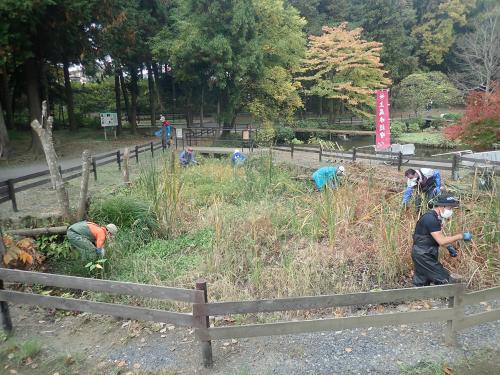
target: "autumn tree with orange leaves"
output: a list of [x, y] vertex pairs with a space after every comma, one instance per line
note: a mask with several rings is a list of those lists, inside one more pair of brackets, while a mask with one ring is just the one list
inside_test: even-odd
[[385, 77], [386, 73], [380, 60], [380, 54], [383, 44], [375, 41], [369, 42], [361, 38], [362, 28], [348, 30], [347, 23], [343, 23], [336, 27], [323, 26], [323, 34], [319, 36], [309, 35], [309, 46], [298, 79], [304, 84], [306, 96], [318, 96], [329, 101], [329, 122], [334, 123], [334, 105], [340, 103], [347, 109], [356, 114], [366, 117], [373, 116], [371, 112], [375, 106], [374, 90], [387, 87], [392, 81]]

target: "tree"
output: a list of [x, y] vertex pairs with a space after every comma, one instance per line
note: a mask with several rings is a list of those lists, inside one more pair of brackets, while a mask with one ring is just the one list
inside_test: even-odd
[[309, 47], [298, 79], [308, 86], [305, 91], [306, 95], [315, 95], [330, 99], [330, 121], [333, 122], [333, 113], [332, 106], [334, 100], [343, 103], [350, 111], [365, 117], [371, 117], [370, 112], [375, 106], [374, 90], [386, 87], [392, 82], [385, 76], [386, 72], [380, 61], [380, 53], [383, 43], [371, 42], [361, 39], [362, 28], [358, 28], [351, 30], [347, 30], [347, 22], [335, 27], [324, 26], [322, 36], [309, 36]]
[[398, 82], [416, 70], [418, 65], [418, 59], [412, 55], [415, 45], [415, 40], [411, 35], [411, 30], [415, 23], [415, 13], [411, 5], [407, 1], [397, 0], [353, 0], [351, 4], [349, 15], [349, 20], [354, 24], [362, 27], [364, 36], [369, 40], [377, 41], [383, 43], [383, 47], [381, 53], [381, 60], [393, 80]]
[[413, 35], [418, 39], [418, 53], [423, 63], [429, 66], [441, 64], [445, 56], [450, 50], [454, 43], [456, 35], [456, 28], [460, 26], [465, 26], [467, 22], [467, 16], [475, 7], [476, 0], [414, 0], [414, 5], [417, 15], [417, 23], [413, 30]]
[[401, 108], [407, 108], [413, 110], [415, 114], [424, 109], [427, 103], [431, 100], [435, 106], [456, 105], [462, 103], [461, 94], [457, 88], [453, 85], [443, 73], [439, 72], [431, 72], [427, 73], [417, 73], [410, 75], [404, 79], [394, 88], [392, 96], [395, 105]]
[[491, 92], [493, 82], [500, 79], [500, 6], [494, 9], [490, 9], [481, 17], [474, 21], [473, 26], [473, 31], [466, 34], [458, 39], [455, 52], [458, 62], [458, 71], [455, 72], [454, 79], [462, 88], [467, 89], [483, 88], [487, 92]]
[[45, 100], [42, 105], [41, 114], [41, 124], [38, 119], [34, 119], [31, 123], [31, 126], [38, 136], [42, 144], [49, 170], [53, 189], [55, 189], [58, 201], [63, 219], [69, 219], [71, 215], [70, 210], [68, 194], [66, 190], [62, 176], [58, 168], [58, 161], [53, 142], [52, 129], [53, 120], [52, 116], [48, 116], [47, 102]]

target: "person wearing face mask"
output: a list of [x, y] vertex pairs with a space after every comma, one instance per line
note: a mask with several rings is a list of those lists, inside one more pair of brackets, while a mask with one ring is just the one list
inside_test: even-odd
[[420, 210], [422, 201], [421, 194], [425, 193], [428, 202], [441, 193], [441, 180], [440, 171], [428, 168], [422, 168], [420, 169], [409, 169], [405, 171], [405, 176], [407, 179], [407, 189], [404, 191], [402, 204], [406, 206], [412, 196], [414, 191], [416, 190], [415, 204], [417, 211]]
[[[442, 266], [438, 259], [439, 246], [443, 246], [450, 245], [454, 242], [459, 240], [470, 241], [472, 237], [471, 233], [467, 232], [462, 233], [451, 236], [446, 236], [442, 231], [442, 221], [451, 219], [453, 213], [453, 209], [459, 206], [458, 199], [448, 194], [441, 194], [437, 198], [433, 208], [426, 213], [418, 220], [413, 237], [412, 258], [414, 265], [414, 271], [413, 284], [416, 286], [427, 286], [432, 283], [436, 285], [445, 284], [455, 281], [448, 271]], [[451, 255], [456, 257], [456, 250], [448, 248]]]

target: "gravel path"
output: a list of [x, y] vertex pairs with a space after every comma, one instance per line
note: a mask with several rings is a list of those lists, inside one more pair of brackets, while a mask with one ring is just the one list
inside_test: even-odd
[[[44, 310], [25, 307], [12, 307], [16, 339], [38, 338], [44, 345], [45, 356], [34, 361], [42, 361], [54, 356], [71, 354], [85, 358], [87, 369], [96, 374], [124, 374], [135, 369], [152, 373], [163, 371], [162, 374], [201, 374], [206, 375], [281, 374], [285, 375], [322, 374], [399, 374], [403, 365], [415, 365], [422, 361], [453, 364], [481, 350], [488, 349], [500, 351], [500, 321], [483, 324], [463, 331], [458, 335], [458, 348], [450, 348], [443, 344], [444, 323], [431, 323], [378, 328], [356, 329], [308, 334], [213, 341], [214, 365], [210, 370], [201, 366], [200, 349], [192, 331], [171, 326], [115, 320], [111, 318], [88, 314], [68, 316], [55, 315]], [[476, 306], [473, 311], [500, 307], [500, 300]], [[385, 312], [396, 311], [416, 306], [404, 305], [397, 308], [387, 306]], [[441, 301], [430, 301], [431, 309], [442, 305]], [[498, 362], [489, 374], [499, 373]], [[31, 375], [38, 372], [18, 372]], [[362, 309], [358, 314], [366, 314]]]

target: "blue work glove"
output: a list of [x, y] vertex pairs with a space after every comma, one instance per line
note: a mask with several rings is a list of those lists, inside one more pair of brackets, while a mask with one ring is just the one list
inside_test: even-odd
[[439, 187], [436, 187], [433, 191], [433, 193], [437, 195], [441, 193], [439, 192], [441, 192]]
[[104, 256], [105, 252], [105, 249], [103, 248], [96, 248], [96, 254], [99, 256]]
[[463, 240], [466, 241], [471, 241], [472, 239], [472, 234], [469, 232], [464, 232], [463, 235]]

